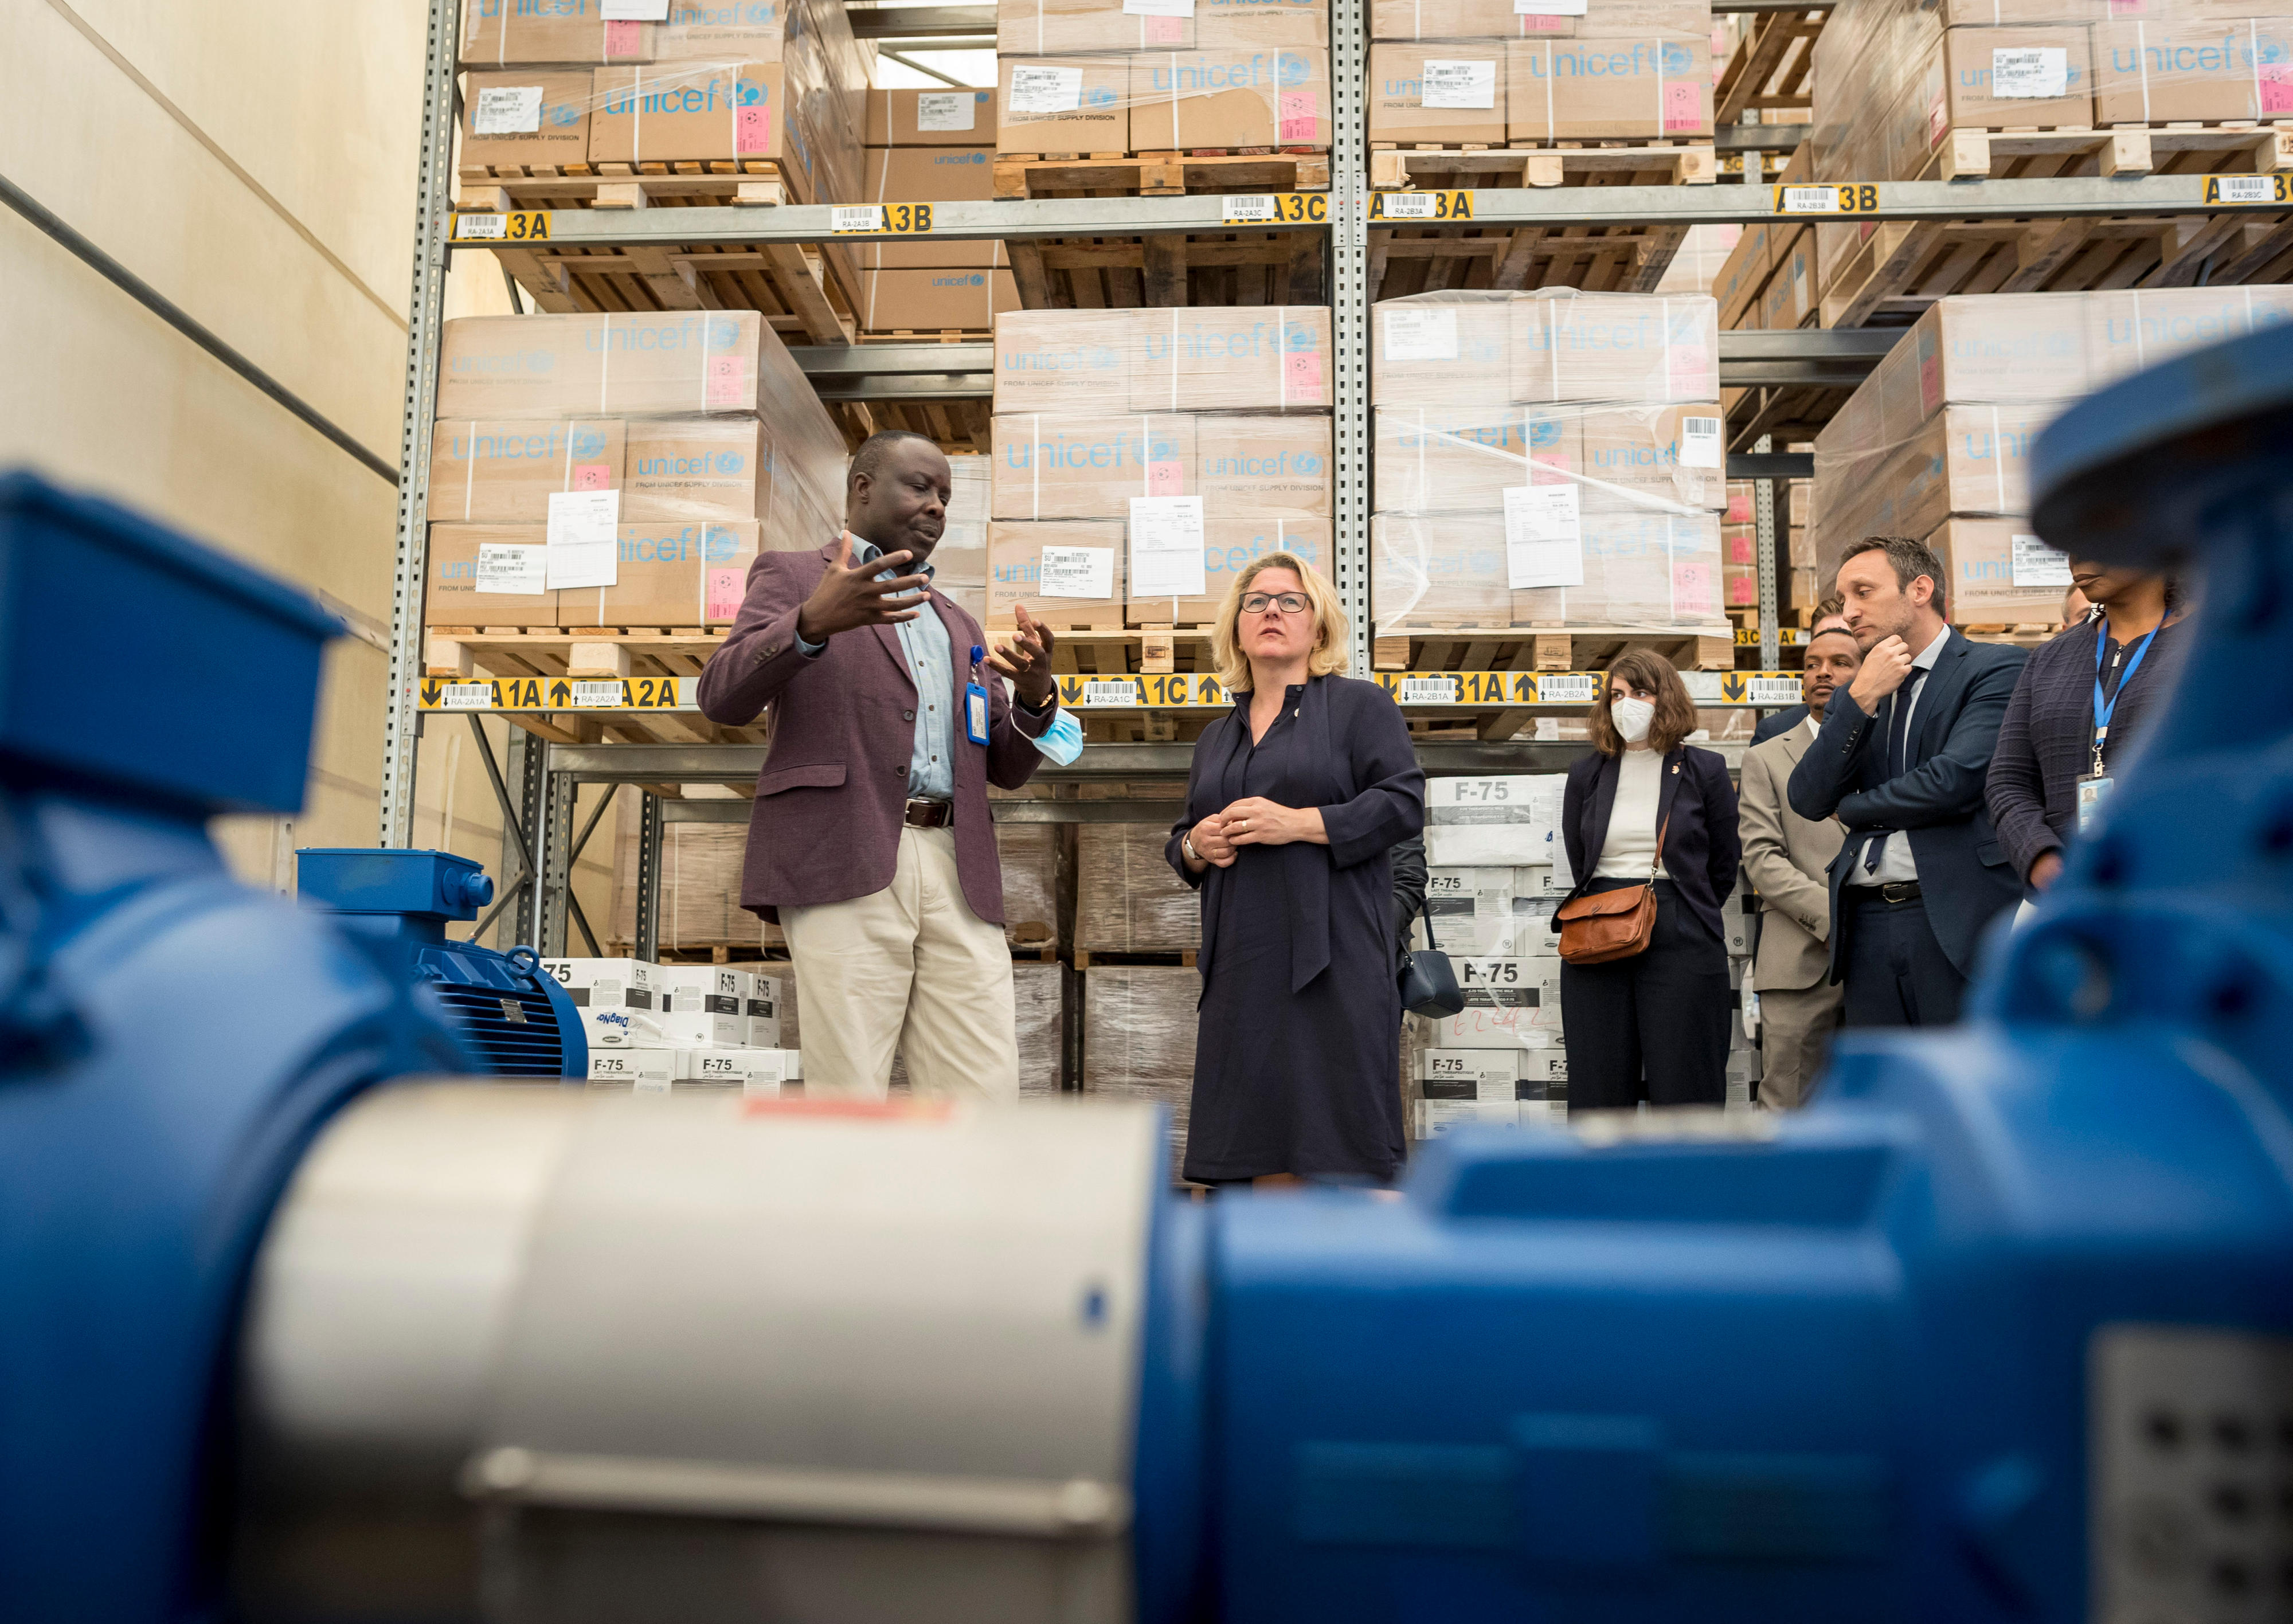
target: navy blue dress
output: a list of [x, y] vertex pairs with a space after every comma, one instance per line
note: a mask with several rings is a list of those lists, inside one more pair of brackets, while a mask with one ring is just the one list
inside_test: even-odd
[[[1400, 1016], [1393, 941], [1390, 848], [1422, 829], [1423, 782], [1400, 711], [1377, 685], [1322, 677], [1288, 689], [1282, 715], [1255, 745], [1249, 736], [1247, 694], [1197, 742], [1188, 787], [1187, 816], [1173, 828], [1168, 853], [1180, 876], [1203, 892], [1203, 986], [1185, 1177], [1204, 1182], [1280, 1173], [1386, 1181], [1399, 1169], [1406, 1139], [1397, 1077]], [[1330, 845], [1243, 846], [1232, 867], [1188, 873], [1179, 839], [1203, 817], [1248, 796], [1322, 809]]]

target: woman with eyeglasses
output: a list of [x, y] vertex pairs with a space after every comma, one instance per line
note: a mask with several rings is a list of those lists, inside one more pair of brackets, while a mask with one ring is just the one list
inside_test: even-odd
[[1381, 686], [1343, 677], [1348, 620], [1330, 584], [1295, 555], [1279, 551], [1257, 559], [1237, 575], [1213, 622], [1212, 651], [1234, 708], [1208, 727], [1195, 747], [1185, 816], [1173, 826], [1166, 851], [1176, 872], [1203, 893], [1198, 1040], [1184, 1176], [1208, 1185], [1239, 1183], [1274, 1174], [1371, 1182], [1392, 1179], [1404, 1156], [1404, 1126], [1397, 1076], [1401, 1012], [1393, 946], [1391, 849], [1423, 824], [1423, 780], [1401, 713]]

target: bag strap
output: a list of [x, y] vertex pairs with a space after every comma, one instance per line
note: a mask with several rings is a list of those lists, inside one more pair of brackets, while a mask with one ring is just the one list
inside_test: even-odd
[[1667, 836], [1670, 815], [1668, 812], [1660, 827], [1648, 883], [1652, 886], [1657, 877], [1657, 870], [1661, 868], [1663, 849]]
[[1438, 951], [1438, 942], [1435, 938], [1426, 897], [1421, 893], [1412, 917], [1423, 922], [1428, 939], [1428, 949]]

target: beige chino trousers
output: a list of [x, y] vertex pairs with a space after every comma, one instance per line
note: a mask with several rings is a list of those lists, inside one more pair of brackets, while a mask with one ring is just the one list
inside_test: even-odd
[[1771, 1110], [1793, 1110], [1809, 1103], [1839, 1024], [1845, 987], [1819, 982], [1809, 988], [1759, 992], [1762, 1055], [1760, 1104]]
[[879, 1100], [886, 1096], [895, 1052], [903, 1055], [911, 1084], [918, 1096], [1012, 1102], [1019, 1097], [1014, 987], [1009, 952], [1001, 926], [980, 920], [962, 895], [952, 830], [903, 827], [891, 885], [871, 896], [830, 904], [778, 908], [795, 971], [806, 1094]]

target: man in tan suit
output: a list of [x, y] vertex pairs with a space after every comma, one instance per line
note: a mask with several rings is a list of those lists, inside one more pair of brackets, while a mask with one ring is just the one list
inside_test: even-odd
[[1791, 809], [1786, 792], [1795, 767], [1817, 736], [1832, 692], [1853, 682], [1862, 654], [1854, 637], [1835, 623], [1816, 632], [1808, 644], [1803, 678], [1806, 720], [1747, 751], [1742, 762], [1739, 808], [1745, 872], [1763, 902], [1753, 985], [1758, 995], [1763, 1043], [1760, 1103], [1776, 1110], [1795, 1108], [1809, 1100], [1842, 1009], [1843, 987], [1828, 983], [1830, 912], [1827, 871], [1845, 836], [1835, 819], [1811, 822]]

